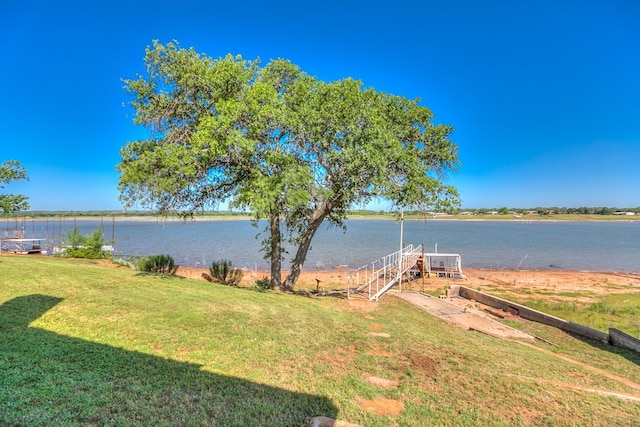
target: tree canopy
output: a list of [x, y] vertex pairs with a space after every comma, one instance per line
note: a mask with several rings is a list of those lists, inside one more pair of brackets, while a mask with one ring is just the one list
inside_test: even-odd
[[[23, 180], [28, 180], [28, 176], [25, 168], [18, 160], [9, 160], [3, 162], [0, 166], [0, 189], [2, 189], [8, 184], [14, 181]], [[18, 194], [0, 194], [0, 208], [5, 214], [27, 210], [29, 209], [28, 197]]]
[[[455, 206], [458, 202], [456, 189], [446, 184], [446, 176], [458, 166], [457, 146], [448, 139], [453, 127], [433, 124], [433, 113], [415, 101], [362, 87], [362, 82], [350, 78], [328, 83], [312, 77], [287, 60], [278, 59], [261, 66], [260, 61], [230, 55], [216, 60], [174, 43], [162, 44], [155, 42], [145, 51], [146, 74], [124, 81], [136, 112], [134, 122], [148, 127], [148, 139], [129, 142], [121, 149], [122, 160], [119, 165], [121, 200], [127, 208], [139, 204], [162, 211], [189, 214], [227, 200], [231, 207], [251, 212], [256, 221], [266, 220], [263, 248], [271, 263], [271, 287], [291, 290], [295, 285], [315, 233], [324, 221], [343, 227], [348, 209], [382, 197], [396, 206], [422, 209]], [[296, 246], [287, 279], [281, 280], [284, 240]]]

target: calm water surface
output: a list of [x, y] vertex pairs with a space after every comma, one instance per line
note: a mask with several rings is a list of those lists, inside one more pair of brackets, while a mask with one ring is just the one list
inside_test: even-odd
[[[555, 269], [640, 272], [640, 222], [628, 221], [589, 222], [516, 221], [404, 220], [404, 244], [424, 244], [426, 252], [457, 253], [461, 255], [463, 267], [510, 269]], [[56, 220], [25, 222], [27, 237], [57, 238], [71, 232], [75, 223], [83, 235], [102, 227], [107, 240], [115, 237], [115, 252], [126, 256], [138, 255], [169, 254], [181, 265], [208, 266], [214, 260], [229, 259], [235, 266], [264, 269], [269, 266], [259, 251], [261, 237], [256, 238], [260, 231], [247, 220], [174, 221], [82, 220], [74, 221], [67, 218], [64, 222]], [[305, 265], [305, 269], [327, 269], [340, 265], [356, 269], [400, 248], [400, 225], [392, 220], [348, 220], [346, 233], [340, 229], [323, 226], [317, 232]], [[288, 262], [293, 255], [291, 251], [285, 256]]]

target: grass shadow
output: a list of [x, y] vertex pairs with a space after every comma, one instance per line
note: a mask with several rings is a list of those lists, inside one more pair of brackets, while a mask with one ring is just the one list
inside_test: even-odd
[[322, 415], [336, 418], [338, 408], [327, 398], [259, 384], [238, 378], [202, 371], [199, 365], [175, 361], [96, 343], [29, 326], [36, 319], [58, 304], [62, 299], [46, 295], [35, 294], [11, 299], [0, 306], [0, 425], [143, 425], [298, 426], [307, 425], [312, 417]]

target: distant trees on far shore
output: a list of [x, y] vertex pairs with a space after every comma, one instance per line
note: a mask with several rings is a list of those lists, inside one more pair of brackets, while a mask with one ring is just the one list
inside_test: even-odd
[[638, 215], [640, 212], [640, 207], [630, 208], [604, 207], [546, 207], [524, 208], [510, 208], [503, 207], [495, 209], [487, 209], [483, 208], [475, 209], [464, 209], [455, 213], [465, 212], [469, 212], [473, 214], [512, 214], [529, 215], [533, 214], [542, 215], [570, 215], [574, 214], [593, 215], [611, 215], [631, 213]]
[[[501, 207], [499, 208], [472, 208], [438, 212], [432, 211], [426, 213], [427, 217], [448, 216], [486, 216], [490, 215], [503, 216], [525, 216], [580, 215], [627, 216], [640, 215], [640, 207], [628, 208], [606, 207], [580, 207], [576, 208], [558, 207], [514, 208]], [[159, 215], [158, 211], [148, 210], [127, 211], [109, 210], [93, 210], [89, 211], [23, 211], [3, 214], [0, 210], [0, 218], [22, 218], [26, 217], [41, 218], [61, 217], [88, 218], [113, 217], [123, 218], [154, 217]], [[208, 210], [193, 214], [193, 218], [210, 217], [249, 217], [251, 213], [229, 210]], [[397, 215], [396, 211], [359, 209], [348, 210], [348, 216], [355, 217], [382, 216]], [[417, 211], [404, 211], [405, 217], [425, 217], [425, 213]]]
[[[546, 207], [524, 208], [516, 208], [500, 207], [498, 208], [474, 208], [454, 210], [449, 212], [434, 212], [433, 216], [444, 215], [460, 215], [464, 216], [481, 215], [505, 215], [526, 216], [537, 215], [541, 216], [558, 215], [601, 215], [605, 216], [616, 215], [631, 216], [636, 215], [640, 215], [640, 207], [627, 208], [609, 207]], [[406, 215], [412, 215], [418, 213], [410, 212], [405, 212]]]

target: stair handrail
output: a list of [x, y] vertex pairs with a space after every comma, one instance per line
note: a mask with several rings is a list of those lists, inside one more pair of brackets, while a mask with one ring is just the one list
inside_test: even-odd
[[386, 283], [384, 287], [378, 290], [374, 295], [368, 299], [378, 301], [379, 297], [383, 295], [386, 292], [394, 286], [402, 283], [402, 279], [405, 273], [415, 266], [418, 259], [422, 251], [418, 252], [420, 253], [414, 252], [404, 253], [402, 256], [402, 261], [399, 265], [400, 267], [395, 277], [393, 277], [390, 281]]
[[[423, 245], [414, 246], [411, 243], [400, 250], [380, 258], [370, 263], [355, 270], [348, 275], [347, 284], [347, 288], [348, 298], [350, 292], [361, 292], [368, 288], [368, 299], [377, 301], [380, 296], [398, 282], [404, 273], [415, 265], [419, 255], [421, 256], [423, 252]], [[381, 277], [383, 282], [381, 289], [380, 284]], [[375, 292], [372, 288], [375, 283]], [[362, 275], [362, 284], [360, 279]]]

